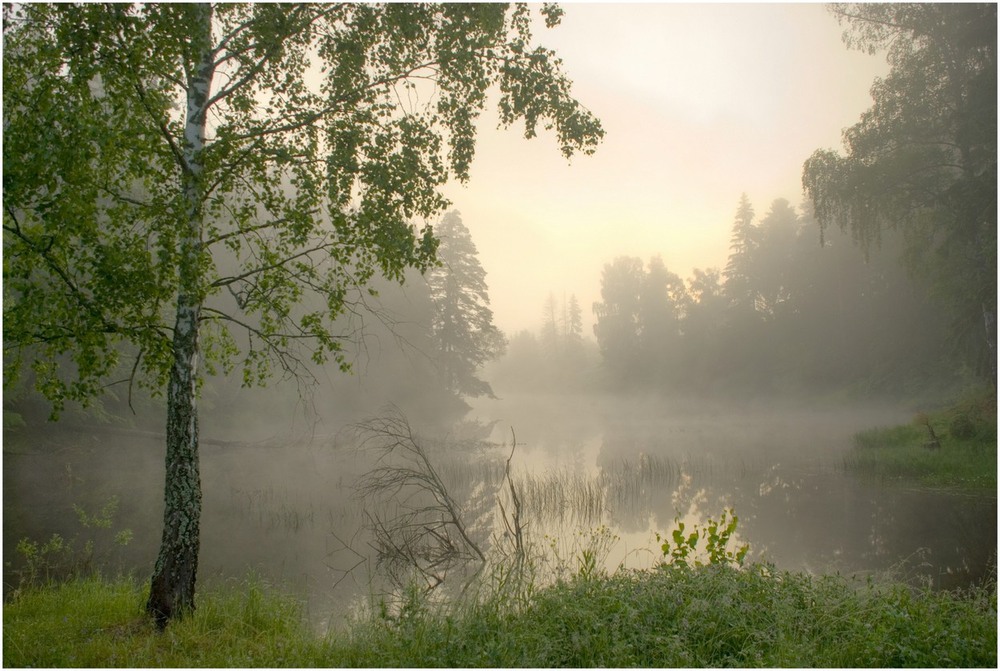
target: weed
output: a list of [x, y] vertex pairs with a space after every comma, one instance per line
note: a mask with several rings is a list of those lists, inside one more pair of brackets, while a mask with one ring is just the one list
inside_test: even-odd
[[685, 525], [679, 518], [675, 518], [676, 527], [667, 539], [656, 533], [657, 543], [660, 543], [665, 565], [686, 568], [692, 566], [691, 557], [696, 553], [699, 541], [704, 541], [704, 553], [707, 557], [707, 562], [697, 559], [693, 560], [693, 567], [709, 565], [725, 565], [742, 568], [750, 545], [744, 544], [733, 550], [727, 549], [735, 534], [739, 519], [733, 510], [729, 509], [722, 512], [718, 521], [709, 516], [705, 526], [694, 525], [694, 529], [685, 535]]
[[113, 531], [114, 517], [118, 508], [118, 498], [112, 495], [95, 514], [76, 504], [71, 506], [82, 529], [103, 530], [94, 532], [80, 544], [81, 538], [79, 534], [68, 540], [56, 532], [44, 543], [27, 538], [19, 540], [15, 549], [23, 565], [11, 573], [18, 577], [15, 593], [26, 588], [50, 583], [54, 580], [95, 573], [98, 566], [106, 563], [110, 549], [101, 554], [97, 550], [98, 544], [108, 546], [109, 536], [111, 547], [125, 547], [132, 541], [133, 533], [129, 528]]
[[[936, 592], [894, 584], [778, 571], [768, 564], [752, 564], [740, 570], [725, 562], [680, 570], [617, 571], [611, 574], [583, 574], [535, 590], [529, 600], [515, 605], [488, 592], [471, 601], [433, 604], [422, 590], [413, 590], [397, 616], [356, 619], [348, 630], [317, 637], [305, 627], [301, 606], [255, 579], [232, 581], [203, 591], [196, 612], [160, 634], [142, 614], [145, 587], [130, 579], [79, 578], [63, 584], [27, 589], [4, 607], [3, 664], [9, 667], [290, 667], [815, 667], [997, 667], [996, 582], [958, 593]], [[724, 538], [730, 522], [720, 522], [716, 534]]]
[[542, 560], [547, 569], [545, 573], [550, 579], [565, 580], [577, 577], [585, 580], [601, 577], [607, 574], [605, 567], [608, 556], [620, 539], [606, 524], [589, 530], [580, 530], [573, 537], [568, 553], [560, 547], [559, 539], [549, 536], [545, 536], [550, 554]]

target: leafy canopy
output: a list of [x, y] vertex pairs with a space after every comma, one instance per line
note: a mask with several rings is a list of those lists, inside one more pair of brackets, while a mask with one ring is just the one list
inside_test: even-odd
[[821, 227], [836, 225], [848, 229], [865, 249], [880, 243], [885, 229], [901, 229], [908, 240], [907, 260], [913, 274], [927, 280], [950, 315], [954, 341], [964, 347], [969, 364], [981, 374], [995, 375], [996, 317], [996, 204], [997, 160], [996, 137], [997, 102], [996, 39], [996, 4], [923, 3], [919, 4], [838, 4], [831, 7], [838, 19], [850, 28], [845, 33], [846, 45], [873, 53], [886, 48], [891, 71], [872, 85], [873, 104], [857, 124], [843, 131], [845, 154], [818, 149], [804, 165], [803, 180]]
[[[4, 10], [3, 142], [4, 328], [5, 382], [13, 383], [27, 358], [37, 387], [60, 408], [66, 400], [88, 401], [116, 374], [162, 390], [173, 359], [171, 340], [182, 266], [194, 268], [189, 290], [200, 303], [200, 349], [210, 371], [241, 368], [245, 384], [261, 383], [277, 370], [288, 376], [308, 376], [309, 363], [332, 361], [347, 367], [335, 318], [363, 306], [366, 284], [377, 272], [400, 282], [407, 267], [425, 270], [434, 264], [437, 242], [428, 221], [449, 205], [439, 188], [452, 178], [467, 180], [475, 149], [475, 126], [494, 89], [501, 127], [523, 120], [525, 138], [549, 129], [564, 155], [592, 152], [604, 134], [599, 121], [570, 95], [570, 85], [554, 52], [533, 44], [535, 20], [529, 7], [485, 4], [217, 4], [211, 8], [211, 42], [206, 60], [193, 36], [200, 8], [186, 4], [26, 4]], [[214, 71], [207, 95], [207, 130], [198, 181], [184, 181], [194, 168], [185, 159], [187, 105], [205, 62]], [[182, 222], [202, 221], [193, 261], [181, 263]], [[547, 27], [558, 25], [561, 9], [545, 4], [539, 14]], [[192, 183], [195, 198], [183, 197]]]

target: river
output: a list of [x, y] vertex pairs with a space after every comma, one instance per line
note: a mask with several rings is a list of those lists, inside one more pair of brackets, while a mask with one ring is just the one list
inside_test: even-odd
[[[725, 403], [656, 398], [611, 399], [588, 396], [522, 396], [476, 402], [466, 423], [426, 438], [427, 454], [452, 489], [470, 533], [486, 552], [503, 536], [496, 500], [504, 497], [503, 465], [510, 456], [511, 477], [521, 495], [526, 542], [544, 563], [571, 568], [584, 548], [598, 545], [605, 568], [650, 566], [661, 558], [655, 534], [668, 535], [677, 520], [692, 528], [730, 508], [739, 518], [735, 541], [750, 544], [750, 560], [772, 562], [780, 569], [855, 575], [885, 574], [940, 588], [960, 587], [995, 571], [997, 539], [996, 494], [972, 495], [923, 489], [899, 482], [884, 482], [845, 470], [844, 460], [857, 430], [909, 421], [912, 411], [889, 405], [809, 405], [753, 400]], [[373, 502], [356, 497], [354, 487], [375, 459], [340, 428], [242, 443], [207, 442], [202, 446], [203, 503], [201, 585], [216, 583], [253, 572], [301, 595], [315, 621], [334, 623], [378, 586], [376, 559], [366, 526]], [[23, 562], [14, 548], [23, 537], [43, 542], [57, 532], [81, 549], [88, 538], [95, 542], [95, 560], [145, 576], [151, 570], [159, 540], [162, 511], [162, 437], [138, 432], [55, 428], [4, 444], [4, 536], [5, 590], [15, 584]], [[111, 529], [84, 528], [73, 505], [93, 514], [114, 497], [118, 502]], [[134, 533], [126, 548], [110, 542], [114, 531], [128, 528]]]

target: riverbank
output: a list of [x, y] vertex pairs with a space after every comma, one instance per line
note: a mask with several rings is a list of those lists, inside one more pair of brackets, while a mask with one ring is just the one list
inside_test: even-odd
[[436, 608], [419, 598], [411, 598], [395, 616], [381, 611], [353, 622], [346, 631], [319, 636], [309, 629], [299, 603], [251, 579], [201, 593], [196, 613], [159, 633], [142, 613], [146, 586], [131, 579], [82, 578], [53, 586], [25, 589], [4, 605], [3, 660], [4, 667], [336, 667], [591, 667], [595, 666], [768, 667], [997, 667], [997, 599], [995, 582], [958, 593], [917, 590], [900, 584], [783, 572], [761, 563], [738, 570], [729, 566], [664, 567], [646, 571], [620, 571], [610, 575], [584, 572], [548, 587], [515, 592], [494, 589], [488, 596], [462, 606]]
[[972, 393], [950, 406], [935, 412], [917, 414], [909, 424], [862, 431], [855, 436], [855, 447], [845, 458], [845, 467], [849, 470], [886, 481], [899, 481], [932, 488], [961, 490], [975, 493], [997, 491], [997, 420], [995, 391]]

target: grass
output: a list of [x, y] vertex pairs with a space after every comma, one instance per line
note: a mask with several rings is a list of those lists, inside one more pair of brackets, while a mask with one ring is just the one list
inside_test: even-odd
[[175, 622], [161, 635], [142, 610], [149, 589], [129, 578], [107, 581], [97, 577], [81, 577], [62, 583], [26, 589], [4, 606], [3, 663], [5, 667], [204, 667], [307, 666], [316, 659], [309, 655], [318, 650], [317, 641], [304, 626], [300, 607], [290, 598], [269, 591], [256, 579], [202, 593], [194, 616]]
[[996, 584], [959, 594], [914, 590], [904, 586], [782, 572], [762, 564], [739, 570], [718, 564], [695, 569], [679, 567], [582, 575], [534, 591], [529, 599], [510, 599], [498, 591], [476, 601], [437, 608], [414, 596], [396, 617], [374, 614], [353, 622], [346, 632], [318, 636], [309, 630], [297, 602], [268, 589], [258, 580], [235, 582], [201, 593], [197, 611], [159, 634], [141, 613], [146, 588], [129, 579], [80, 578], [67, 583], [25, 590], [4, 606], [3, 665], [9, 667], [204, 667], [424, 667], [563, 667], [624, 666], [879, 667], [927, 666], [997, 667]]
[[[914, 482], [929, 487], [982, 491], [997, 490], [997, 459], [996, 402], [995, 392], [981, 392], [968, 396], [947, 409], [931, 414], [917, 414], [912, 424], [868, 430], [855, 435], [855, 448], [844, 460], [848, 469], [882, 479]], [[940, 448], [930, 447], [932, 433], [938, 440]]]

